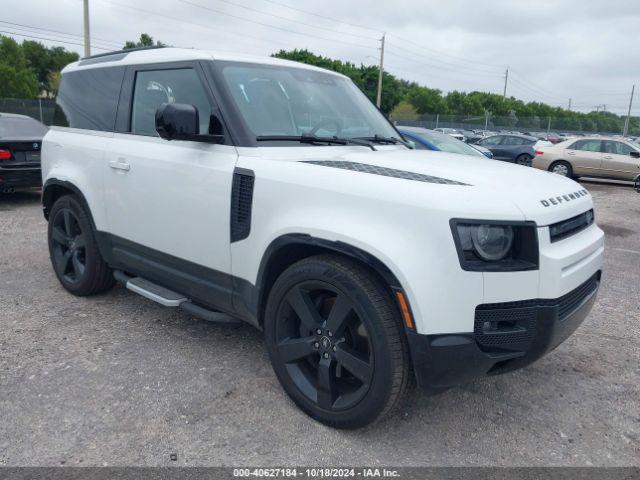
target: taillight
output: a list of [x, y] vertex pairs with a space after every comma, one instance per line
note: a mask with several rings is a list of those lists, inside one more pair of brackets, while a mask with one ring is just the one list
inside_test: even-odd
[[544, 153], [544, 152], [539, 150], [536, 150], [535, 153], [537, 156], [545, 154]]
[[5, 149], [0, 149], [0, 161], [5, 160], [10, 160], [12, 157], [12, 155], [10, 151]]

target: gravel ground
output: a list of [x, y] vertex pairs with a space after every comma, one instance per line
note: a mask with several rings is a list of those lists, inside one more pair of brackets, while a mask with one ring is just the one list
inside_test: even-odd
[[598, 223], [607, 232], [604, 281], [596, 306], [581, 328], [562, 346], [533, 365], [518, 372], [477, 381], [430, 398], [416, 391], [398, 414], [370, 428], [353, 432], [334, 431], [310, 420], [285, 397], [271, 369], [259, 332], [248, 326], [225, 327], [192, 319], [184, 314], [160, 306], [120, 288], [93, 298], [76, 298], [65, 292], [52, 274], [46, 244], [46, 224], [41, 213], [38, 193], [22, 193], [0, 198], [0, 465], [203, 465], [413, 465], [640, 465], [640, 303], [640, 196], [626, 184], [585, 182], [596, 201]]

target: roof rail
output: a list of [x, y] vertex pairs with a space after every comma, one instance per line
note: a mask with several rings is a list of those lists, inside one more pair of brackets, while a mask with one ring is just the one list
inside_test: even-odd
[[163, 45], [153, 45], [155, 46], [150, 46], [131, 48], [129, 49], [117, 50], [89, 56], [81, 58], [81, 61], [104, 57], [119, 54], [126, 54], [137, 51], [157, 49], [162, 48], [167, 48]]

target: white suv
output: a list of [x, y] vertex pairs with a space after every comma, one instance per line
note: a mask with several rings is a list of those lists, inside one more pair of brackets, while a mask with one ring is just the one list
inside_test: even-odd
[[474, 157], [410, 149], [393, 126], [344, 75], [278, 59], [232, 56], [193, 50], [165, 48], [121, 52], [87, 58], [64, 68], [58, 99], [57, 124], [45, 137], [43, 148], [43, 203], [53, 268], [64, 288], [77, 295], [92, 295], [109, 289], [117, 278], [131, 290], [163, 304], [209, 320], [241, 319], [263, 330], [274, 371], [286, 392], [300, 408], [319, 421], [340, 428], [361, 427], [393, 410], [413, 380], [432, 393], [480, 376], [505, 372], [531, 363], [561, 343], [577, 328], [593, 306], [603, 263], [603, 232], [595, 225], [591, 195], [574, 181], [549, 173]]

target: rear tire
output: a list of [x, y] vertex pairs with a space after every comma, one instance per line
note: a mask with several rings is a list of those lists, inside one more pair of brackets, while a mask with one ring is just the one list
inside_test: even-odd
[[268, 299], [265, 315], [265, 340], [274, 370], [284, 390], [297, 405], [312, 418], [332, 427], [350, 429], [362, 427], [383, 417], [397, 406], [411, 384], [411, 370], [407, 343], [397, 307], [389, 292], [369, 271], [351, 260], [332, 255], [320, 255], [297, 262], [282, 273], [273, 286]]
[[519, 165], [531, 167], [532, 165], [532, 159], [533, 157], [527, 154], [520, 154], [516, 159], [516, 163]]
[[52, 264], [55, 273], [63, 287], [71, 293], [78, 296], [87, 296], [100, 293], [112, 288], [115, 282], [112, 271], [104, 261], [99, 251], [89, 216], [75, 196], [71, 195], [65, 195], [56, 200], [52, 207], [49, 215], [48, 236], [49, 251]]
[[554, 161], [549, 167], [549, 171], [568, 178], [573, 178], [573, 171], [571, 166], [568, 162], [564, 161]]

